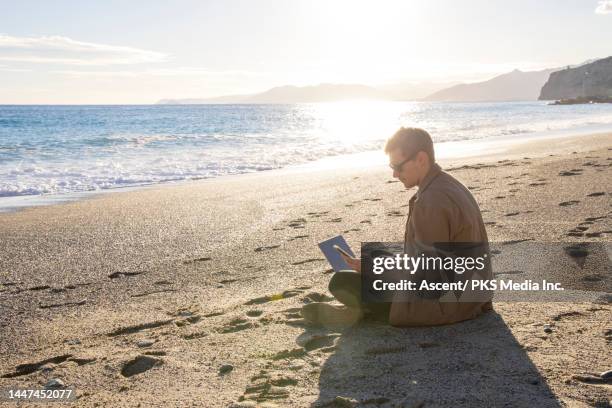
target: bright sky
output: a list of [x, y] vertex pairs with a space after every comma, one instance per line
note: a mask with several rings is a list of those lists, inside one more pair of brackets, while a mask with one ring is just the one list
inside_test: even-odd
[[63, 103], [153, 103], [162, 98], [196, 98], [259, 92], [279, 85], [312, 85], [325, 82], [375, 85], [414, 81], [481, 80], [516, 68], [526, 70], [556, 67], [612, 55], [612, 0], [410, 0], [394, 1], [294, 0], [60, 1], [0, 0], [0, 104]]

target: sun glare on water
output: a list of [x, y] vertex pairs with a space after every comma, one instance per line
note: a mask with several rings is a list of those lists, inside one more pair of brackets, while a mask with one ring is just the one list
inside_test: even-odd
[[390, 102], [356, 101], [344, 101], [346, 102], [323, 103], [313, 105], [314, 115], [320, 122], [320, 129], [324, 138], [331, 141], [339, 140], [347, 144], [352, 144], [370, 141], [383, 140], [391, 136], [398, 129], [400, 115], [406, 108], [405, 104]]
[[386, 164], [386, 157], [382, 150], [386, 139], [390, 137], [400, 126], [400, 120], [403, 113], [410, 109], [411, 103], [368, 101], [344, 101], [340, 102], [310, 104], [306, 108], [315, 120], [316, 131], [320, 143], [337, 149], [341, 152], [349, 152], [353, 151], [362, 152], [349, 156], [339, 156], [327, 159], [318, 163], [316, 167], [321, 168], [344, 167], [358, 165]]

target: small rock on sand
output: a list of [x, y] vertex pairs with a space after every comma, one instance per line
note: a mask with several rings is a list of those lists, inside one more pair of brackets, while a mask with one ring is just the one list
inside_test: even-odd
[[137, 345], [138, 347], [143, 348], [152, 346], [155, 342], [155, 340], [151, 339], [144, 339], [139, 341], [138, 340]]
[[220, 375], [224, 375], [232, 371], [235, 368], [231, 365], [229, 364], [225, 364], [220, 367], [219, 372]]
[[52, 378], [54, 379], [50, 379], [45, 385], [45, 388], [48, 389], [55, 389], [64, 388], [65, 386], [65, 384], [61, 379], [57, 378]]

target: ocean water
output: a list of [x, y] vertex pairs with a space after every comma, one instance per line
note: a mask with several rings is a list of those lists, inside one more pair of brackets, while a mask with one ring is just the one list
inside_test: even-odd
[[198, 105], [94, 106], [0, 106], [0, 199], [17, 196], [66, 194], [137, 186], [174, 181], [206, 178], [272, 169], [303, 163], [326, 157], [381, 149], [386, 139], [400, 126], [413, 126], [426, 128], [438, 142], [520, 135], [539, 135], [548, 132], [597, 127], [612, 127], [612, 104], [551, 106], [543, 102], [483, 103], [360, 102], [282, 105]]

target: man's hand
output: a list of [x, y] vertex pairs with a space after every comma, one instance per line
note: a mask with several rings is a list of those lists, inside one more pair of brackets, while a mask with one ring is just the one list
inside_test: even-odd
[[356, 272], [361, 273], [361, 260], [362, 259], [349, 257], [341, 253], [340, 254], [343, 259], [351, 269], [355, 270]]

